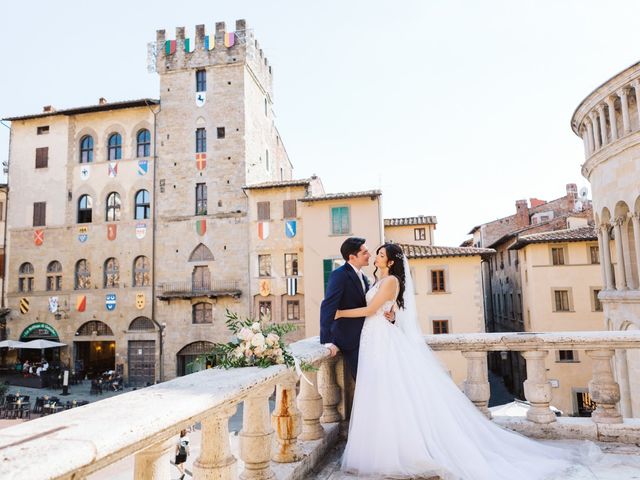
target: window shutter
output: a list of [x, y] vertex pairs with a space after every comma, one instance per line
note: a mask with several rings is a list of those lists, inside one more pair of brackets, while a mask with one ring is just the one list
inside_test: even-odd
[[1, 254], [0, 255], [0, 278], [4, 278], [5, 260], [5, 254], [3, 253]]
[[48, 165], [48, 147], [42, 147], [40, 148], [36, 148], [36, 163], [35, 167], [38, 168], [46, 168]]
[[46, 223], [46, 202], [35, 202], [33, 205], [33, 226], [44, 226]]
[[270, 202], [266, 201], [268, 202], [259, 202], [257, 203], [258, 213], [258, 219], [259, 221], [270, 220]]
[[324, 259], [323, 261], [324, 283], [324, 290], [326, 294], [326, 290], [331, 272], [332, 272], [332, 268], [333, 262], [331, 259]]
[[283, 203], [283, 218], [296, 218], [297, 214], [297, 201], [295, 200], [284, 200]]

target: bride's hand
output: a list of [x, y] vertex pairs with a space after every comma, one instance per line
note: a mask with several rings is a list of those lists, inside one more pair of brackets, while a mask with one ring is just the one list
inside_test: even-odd
[[336, 310], [336, 314], [335, 315], [334, 320], [337, 319], [341, 318], [341, 312], [340, 310]]

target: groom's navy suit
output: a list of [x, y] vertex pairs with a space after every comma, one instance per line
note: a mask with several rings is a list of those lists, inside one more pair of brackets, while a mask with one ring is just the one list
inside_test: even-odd
[[360, 279], [352, 266], [346, 263], [332, 272], [330, 276], [320, 311], [320, 343], [332, 343], [340, 349], [355, 379], [358, 363], [358, 355], [361, 331], [364, 323], [364, 317], [356, 318], [341, 318], [335, 321], [336, 310], [344, 310], [365, 307], [366, 303], [365, 294], [369, 287], [367, 277], [363, 275], [365, 289], [363, 290]]

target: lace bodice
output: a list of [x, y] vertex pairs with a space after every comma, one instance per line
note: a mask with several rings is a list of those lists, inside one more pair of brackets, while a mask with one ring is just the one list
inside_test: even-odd
[[[377, 292], [382, 282], [379, 281], [373, 285], [367, 292], [365, 298], [366, 296], [367, 306], [371, 303]], [[384, 312], [389, 310], [393, 307], [395, 303], [395, 299], [391, 300], [385, 302], [378, 310], [373, 316], [378, 315]], [[397, 291], [396, 296], [397, 298]]]

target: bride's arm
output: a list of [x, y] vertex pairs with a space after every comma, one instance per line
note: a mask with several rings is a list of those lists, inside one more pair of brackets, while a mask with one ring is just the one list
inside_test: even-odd
[[379, 310], [384, 303], [390, 300], [394, 300], [394, 296], [399, 282], [395, 276], [389, 276], [389, 278], [383, 281], [378, 291], [373, 298], [370, 304], [365, 307], [345, 310], [337, 310], [336, 313], [335, 319], [344, 318], [357, 318], [369, 316]]

